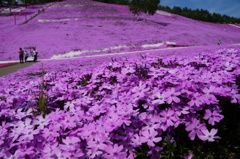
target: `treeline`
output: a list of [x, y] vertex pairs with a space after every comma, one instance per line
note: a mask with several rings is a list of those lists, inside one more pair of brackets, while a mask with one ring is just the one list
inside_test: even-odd
[[159, 6], [159, 9], [165, 11], [176, 14], [193, 19], [203, 21], [217, 23], [240, 23], [240, 18], [236, 18], [225, 15], [223, 15], [215, 13], [209, 13], [209, 11], [201, 9], [199, 9], [193, 10], [186, 7], [182, 8], [178, 7], [174, 6], [176, 7], [171, 8], [167, 6]]
[[93, 0], [96, 1], [106, 3], [114, 4], [125, 5], [129, 5], [129, 1], [127, 0]]

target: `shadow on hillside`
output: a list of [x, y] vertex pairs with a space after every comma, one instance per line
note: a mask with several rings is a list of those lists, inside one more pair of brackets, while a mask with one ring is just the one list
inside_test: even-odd
[[148, 20], [149, 22], [163, 26], [168, 26], [169, 24], [170, 23], [158, 22], [150, 20]]
[[35, 12], [23, 12], [25, 13], [18, 12], [20, 13], [14, 12], [16, 13], [12, 12], [7, 12], [9, 13], [0, 13], [0, 16], [11, 16], [15, 14], [18, 15], [30, 15], [34, 13]]

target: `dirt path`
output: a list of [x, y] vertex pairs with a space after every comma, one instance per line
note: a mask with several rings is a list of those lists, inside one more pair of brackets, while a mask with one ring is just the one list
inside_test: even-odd
[[0, 68], [0, 77], [4, 76], [17, 71], [19, 69], [21, 69], [32, 65], [36, 62], [28, 62], [21, 64], [19, 63], [14, 65], [3, 67]]

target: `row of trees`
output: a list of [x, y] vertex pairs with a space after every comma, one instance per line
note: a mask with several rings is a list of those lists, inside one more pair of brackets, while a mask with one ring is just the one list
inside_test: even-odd
[[209, 22], [218, 23], [240, 23], [240, 18], [236, 18], [225, 15], [223, 15], [215, 13], [209, 13], [209, 11], [201, 9], [199, 9], [193, 10], [186, 7], [182, 8], [178, 7], [174, 6], [176, 7], [171, 8], [167, 6], [159, 6], [158, 8], [165, 11], [176, 14], [193, 19], [198, 20]]

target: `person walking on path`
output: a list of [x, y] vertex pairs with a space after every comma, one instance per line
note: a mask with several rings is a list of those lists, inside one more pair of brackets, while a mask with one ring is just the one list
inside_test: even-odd
[[38, 61], [37, 60], [38, 54], [38, 52], [35, 47], [33, 50], [34, 62]]
[[19, 55], [20, 63], [24, 63], [23, 59], [24, 53], [21, 47], [19, 50]]
[[25, 61], [26, 63], [27, 61], [28, 56], [29, 56], [27, 51], [24, 51], [24, 55]]

